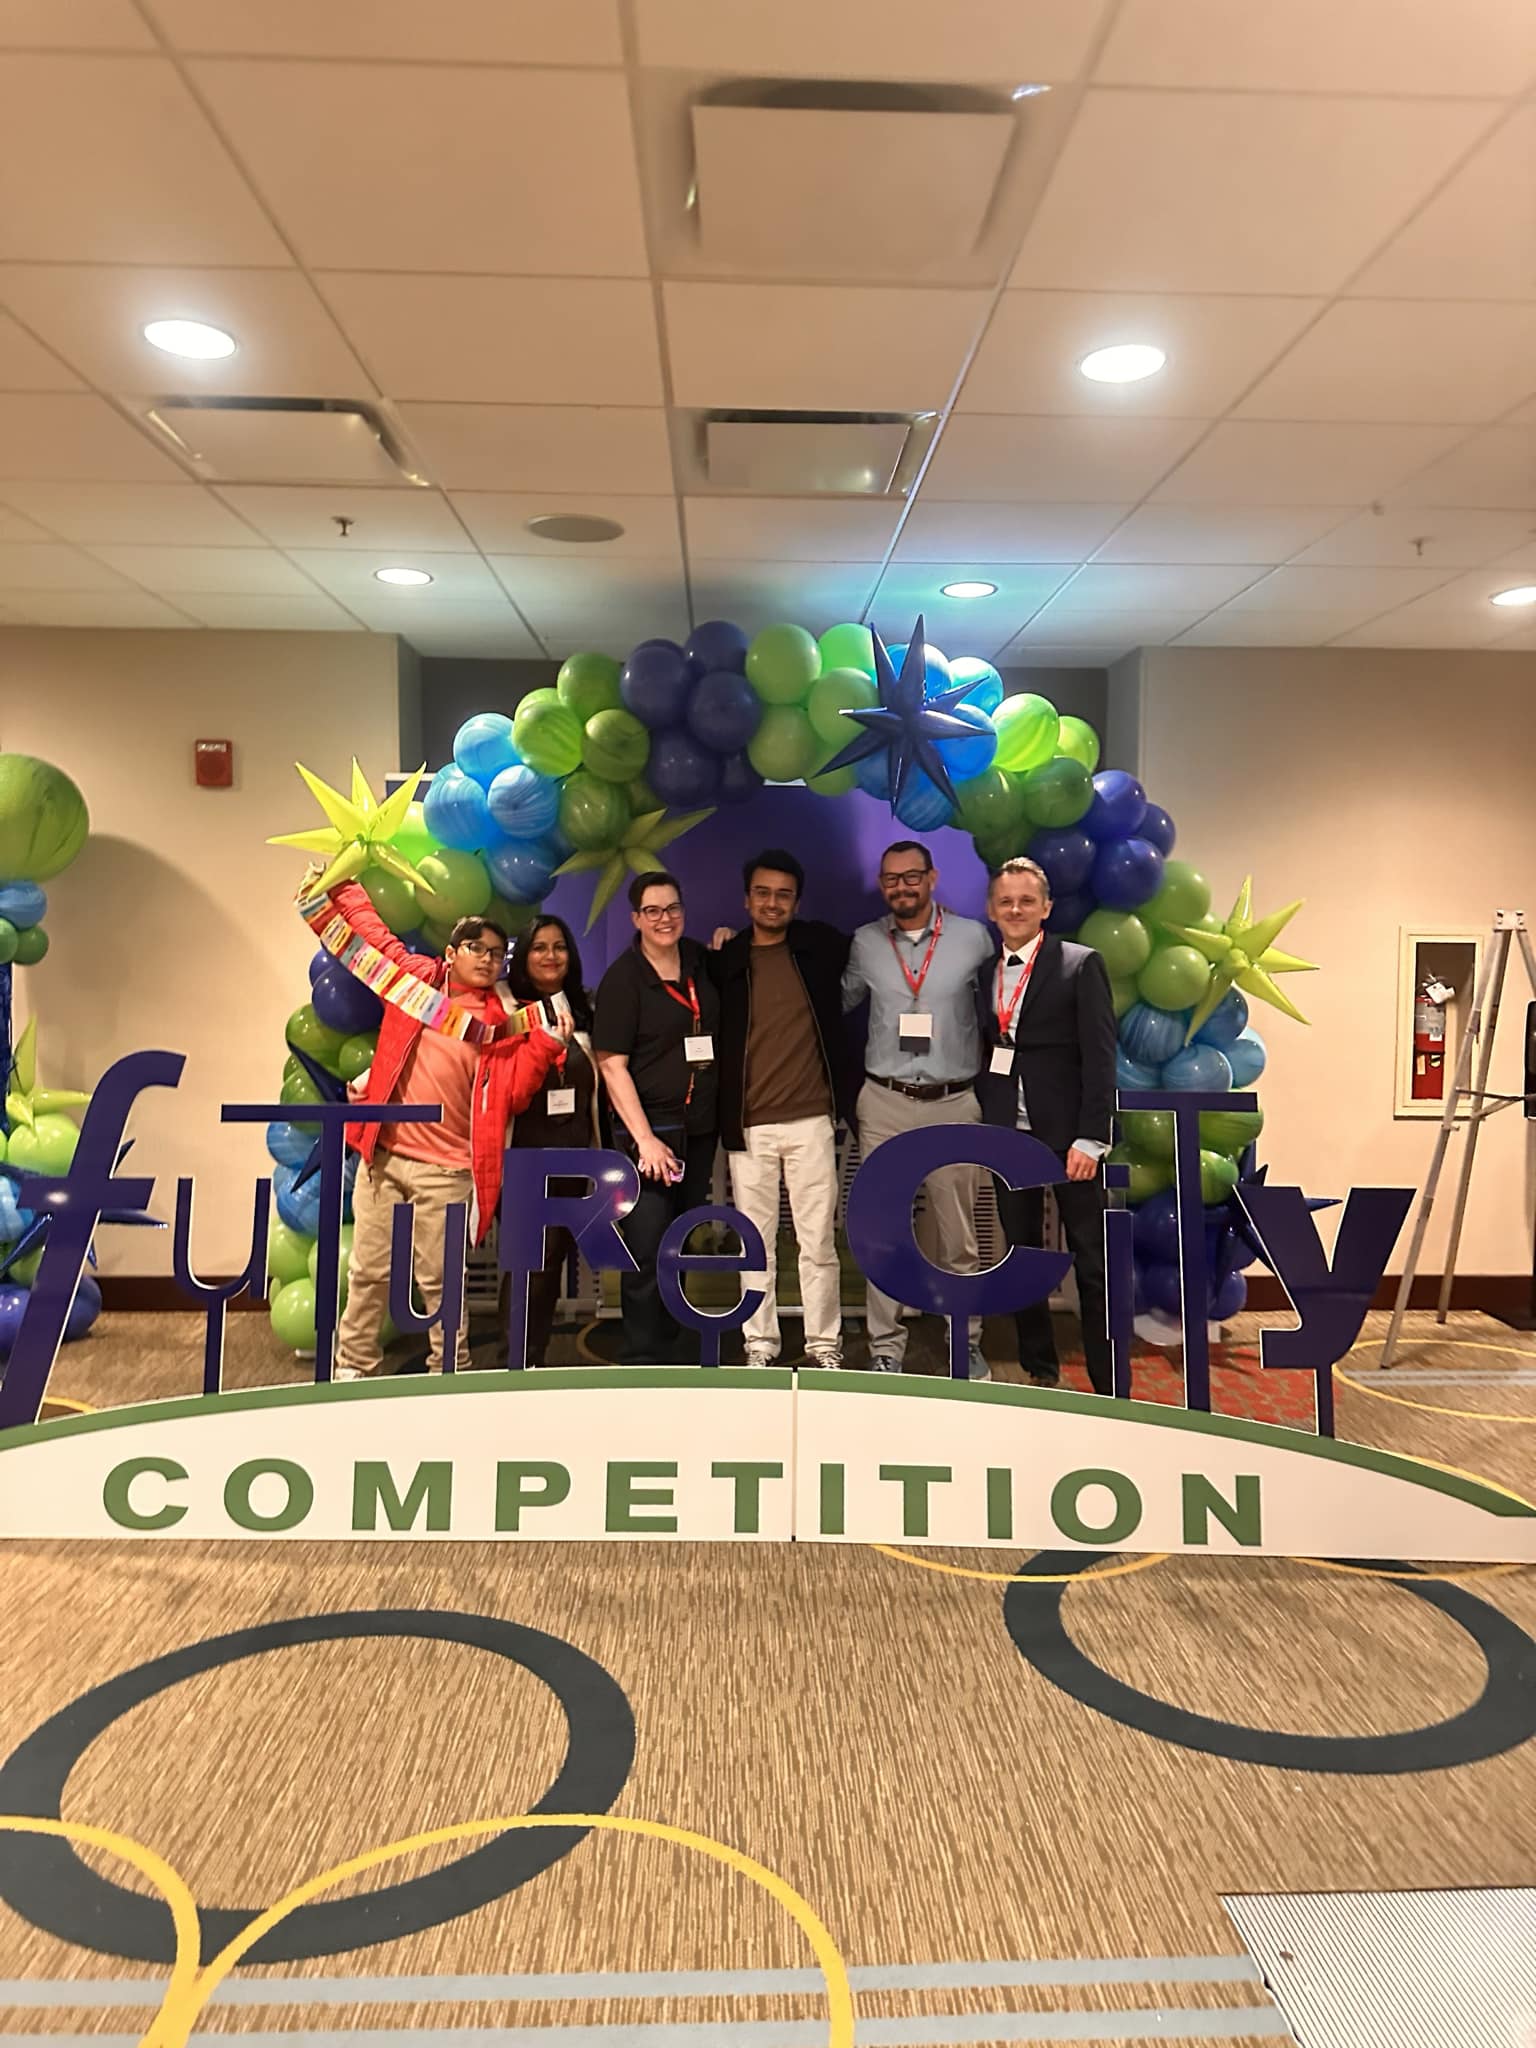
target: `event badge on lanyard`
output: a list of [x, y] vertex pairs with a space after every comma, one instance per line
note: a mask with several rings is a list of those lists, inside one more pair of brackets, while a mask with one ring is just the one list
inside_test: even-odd
[[690, 1012], [693, 1029], [684, 1039], [684, 1057], [691, 1068], [711, 1063], [714, 1057], [712, 1035], [700, 1032], [701, 1012], [694, 980], [690, 977], [686, 985], [687, 993], [686, 998], [671, 984], [665, 981], [661, 984], [669, 997]]
[[1012, 1027], [1039, 956], [1040, 947], [1038, 942], [1023, 970], [1006, 1010], [1003, 1003], [1004, 961], [999, 957], [995, 1005], [1000, 1032], [1003, 1042], [993, 1049], [989, 1070], [994, 1074], [1009, 1075], [1013, 1072], [1014, 1048], [1012, 1037]]
[[[552, 1119], [574, 1116], [576, 1112], [576, 1091], [574, 1087], [564, 1085], [569, 1046], [562, 1045], [555, 1062], [557, 1080], [562, 1085], [552, 1085], [546, 1090], [546, 1114]], [[569, 1013], [568, 1000], [562, 990], [547, 1004], [556, 1017]]]
[[[933, 929], [919, 971], [914, 977], [892, 931], [886, 934], [914, 1002], [919, 1000], [942, 931], [943, 911], [940, 907], [936, 912]], [[927, 1051], [931, 1045], [933, 1029], [932, 1013], [914, 1011], [901, 1015], [898, 1021], [898, 1042], [901, 1050], [912, 1052]]]

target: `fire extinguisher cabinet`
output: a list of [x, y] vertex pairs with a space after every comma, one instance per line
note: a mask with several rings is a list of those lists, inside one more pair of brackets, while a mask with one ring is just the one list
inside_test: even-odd
[[[1462, 1034], [1469, 1016], [1486, 935], [1474, 928], [1405, 929], [1401, 930], [1397, 1001], [1394, 1117], [1440, 1119], [1454, 1075]], [[1435, 999], [1440, 991], [1449, 991], [1442, 1002]]]

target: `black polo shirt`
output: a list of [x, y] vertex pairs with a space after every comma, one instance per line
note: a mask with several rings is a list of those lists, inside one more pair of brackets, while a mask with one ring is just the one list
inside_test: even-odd
[[717, 1121], [717, 1065], [689, 1069], [683, 1041], [695, 1032], [687, 988], [691, 979], [700, 1014], [697, 1031], [718, 1038], [719, 998], [700, 944], [684, 937], [680, 942], [681, 981], [665, 984], [642, 953], [638, 936], [630, 949], [609, 967], [598, 988], [592, 1040], [595, 1052], [625, 1054], [639, 1100], [654, 1131], [714, 1132]]

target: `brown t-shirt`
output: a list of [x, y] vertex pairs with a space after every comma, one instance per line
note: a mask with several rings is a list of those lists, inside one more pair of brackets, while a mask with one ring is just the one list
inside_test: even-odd
[[832, 1114], [831, 1094], [809, 999], [787, 943], [750, 947], [750, 1026], [747, 1053], [744, 1124], [750, 1126]]

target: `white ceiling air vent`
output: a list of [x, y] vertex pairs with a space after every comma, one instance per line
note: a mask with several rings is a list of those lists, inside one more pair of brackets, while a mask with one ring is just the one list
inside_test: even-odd
[[700, 450], [704, 480], [712, 489], [773, 495], [844, 494], [880, 495], [905, 486], [933, 432], [934, 416], [805, 412], [708, 412], [700, 418]]
[[854, 83], [787, 84], [779, 82], [716, 87], [692, 106], [697, 229], [702, 256], [742, 272], [766, 271], [794, 277], [913, 275], [969, 255], [982, 235], [1019, 117], [1004, 97], [963, 88], [919, 89]]
[[208, 480], [226, 483], [321, 484], [376, 486], [426, 483], [410, 467], [382, 421], [365, 405], [341, 401], [271, 398], [176, 398], [161, 400], [146, 416]]

